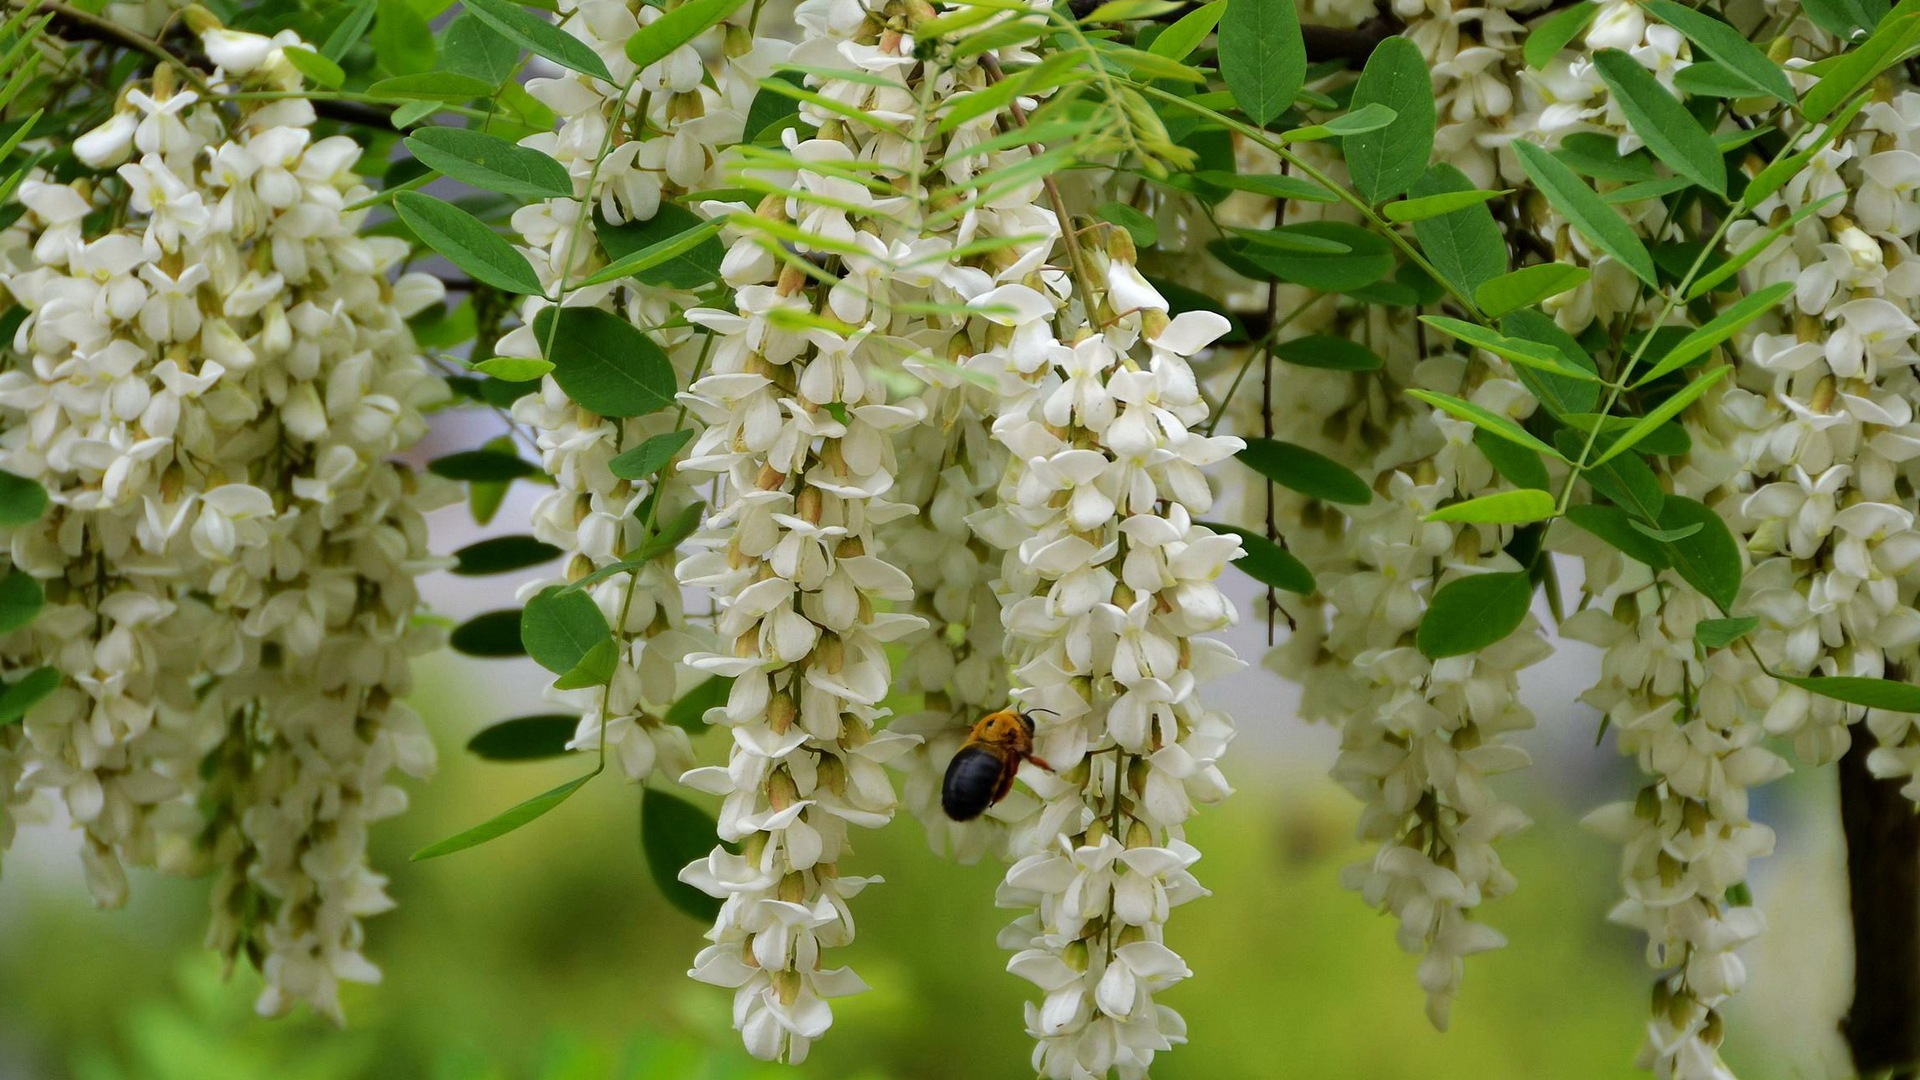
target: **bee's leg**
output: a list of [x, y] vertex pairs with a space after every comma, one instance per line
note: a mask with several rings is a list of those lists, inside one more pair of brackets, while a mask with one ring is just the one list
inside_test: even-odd
[[1046, 771], [1051, 772], [1055, 771], [1051, 765], [1043, 759], [1032, 755], [1027, 756], [1028, 761]]

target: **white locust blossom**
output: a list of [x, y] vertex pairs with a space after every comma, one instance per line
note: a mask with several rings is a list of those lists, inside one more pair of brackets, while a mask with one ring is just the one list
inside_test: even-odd
[[313, 139], [314, 112], [284, 51], [298, 40], [230, 33], [189, 12], [216, 67], [207, 77], [216, 90], [263, 92], [235, 107], [201, 100], [161, 64], [151, 82], [125, 88], [113, 118], [74, 142], [83, 165], [118, 178], [28, 179], [0, 281], [26, 310], [0, 378], [0, 467], [43, 484], [54, 503], [45, 518], [6, 535], [15, 567], [43, 581], [50, 603], [30, 629], [8, 640], [6, 666], [52, 665], [63, 685], [27, 718], [18, 757], [22, 786], [56, 794], [81, 830], [89, 884], [103, 905], [124, 900], [126, 862], [186, 873], [221, 868], [209, 941], [230, 958], [245, 952], [267, 975], [260, 1009], [277, 1013], [296, 1000], [337, 1017], [337, 982], [373, 980], [359, 920], [389, 906], [383, 879], [366, 865], [366, 827], [405, 805], [390, 772], [426, 773], [433, 753], [416, 717], [396, 700], [409, 691], [408, 659], [436, 642], [416, 625], [415, 575], [429, 567], [422, 514], [445, 489], [385, 460], [425, 432], [420, 410], [445, 398], [445, 386], [424, 367], [404, 320], [441, 296], [438, 282], [422, 275], [391, 276], [409, 252], [404, 241], [356, 236], [363, 213], [343, 210], [370, 193], [352, 169], [361, 151], [349, 138]]
[[1185, 1040], [1185, 1021], [1156, 997], [1191, 973], [1163, 938], [1171, 909], [1206, 894], [1189, 870], [1200, 853], [1184, 839], [1184, 824], [1199, 805], [1229, 793], [1216, 763], [1233, 733], [1230, 719], [1200, 701], [1198, 684], [1239, 665], [1230, 648], [1201, 634], [1230, 625], [1236, 614], [1214, 581], [1239, 550], [1239, 541], [1195, 521], [1212, 507], [1213, 494], [1202, 468], [1228, 458], [1242, 442], [1196, 430], [1208, 416], [1188, 361], [1228, 329], [1226, 319], [1205, 311], [1168, 318], [1166, 302], [1137, 272], [1125, 233], [1113, 233], [1113, 254], [1087, 252], [1105, 287], [1094, 297], [1080, 296], [1065, 318], [1081, 328], [1064, 340], [1047, 332], [1044, 310], [1020, 330], [1032, 343], [1006, 354], [1021, 391], [1003, 404], [993, 432], [1011, 454], [998, 508], [979, 517], [980, 531], [1006, 551], [999, 588], [1018, 701], [1036, 719], [1036, 753], [1057, 771], [1023, 770], [1040, 804], [1015, 826], [1014, 855], [997, 903], [1025, 911], [1000, 937], [1015, 953], [1008, 970], [1035, 984], [1043, 997], [1026, 1008], [1035, 1071], [1048, 1078], [1146, 1077], [1155, 1054]]

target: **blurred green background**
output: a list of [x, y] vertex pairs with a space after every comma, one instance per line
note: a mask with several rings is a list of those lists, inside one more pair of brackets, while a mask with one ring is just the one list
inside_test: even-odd
[[[349, 990], [345, 1031], [303, 1013], [275, 1022], [252, 1017], [253, 973], [226, 981], [199, 948], [206, 884], [139, 874], [129, 911], [92, 911], [62, 830], [24, 833], [0, 886], [0, 1079], [169, 1080], [388, 1078], [594, 1080], [611, 1077], [897, 1080], [1030, 1076], [1020, 1011], [1026, 984], [1008, 976], [993, 937], [1009, 916], [992, 905], [997, 866], [958, 867], [933, 857], [911, 819], [861, 842], [858, 869], [888, 878], [858, 899], [859, 941], [841, 955], [876, 989], [836, 1004], [836, 1025], [805, 1066], [787, 1070], [750, 1061], [729, 1031], [729, 993], [683, 977], [703, 928], [665, 904], [650, 883], [637, 846], [638, 790], [608, 777], [524, 831], [443, 860], [409, 865], [407, 854], [571, 775], [577, 764], [490, 765], [460, 752], [467, 734], [502, 715], [477, 662], [443, 656], [427, 663], [419, 703], [442, 742], [440, 775], [414, 790], [414, 810], [378, 830], [378, 856], [400, 908], [370, 922], [371, 955], [386, 971], [383, 986]], [[1161, 1078], [1630, 1078], [1648, 989], [1636, 935], [1603, 920], [1615, 896], [1613, 852], [1577, 827], [1579, 814], [1627, 787], [1626, 766], [1567, 715], [1533, 736], [1541, 763], [1507, 785], [1537, 823], [1504, 849], [1523, 887], [1485, 912], [1512, 944], [1471, 961], [1450, 1034], [1427, 1027], [1411, 959], [1393, 945], [1392, 925], [1337, 885], [1338, 867], [1364, 854], [1350, 839], [1355, 805], [1323, 776], [1332, 734], [1276, 715], [1242, 715], [1247, 732], [1228, 770], [1239, 794], [1201, 816], [1190, 835], [1206, 854], [1196, 870], [1216, 894], [1177, 911], [1169, 937], [1197, 974], [1164, 998], [1188, 1018], [1193, 1042], [1159, 1059]], [[1815, 1080], [1846, 1075], [1833, 1026], [1848, 993], [1840, 854], [1830, 773], [1775, 784], [1756, 805], [1783, 833], [1780, 853], [1761, 864], [1755, 890], [1772, 929], [1747, 955], [1754, 983], [1730, 1013], [1730, 1059], [1745, 1080]], [[1255, 667], [1238, 693], [1273, 702], [1279, 681]], [[702, 756], [716, 761], [725, 747], [707, 735]]]

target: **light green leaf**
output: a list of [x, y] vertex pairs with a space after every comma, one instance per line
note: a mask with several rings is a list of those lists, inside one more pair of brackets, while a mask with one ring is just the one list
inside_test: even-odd
[[476, 846], [513, 831], [544, 815], [568, 799], [598, 773], [596, 769], [517, 805], [485, 822], [454, 836], [419, 850], [410, 859], [415, 862], [435, 858]]
[[1393, 124], [1397, 115], [1393, 109], [1383, 104], [1371, 103], [1323, 123], [1294, 129], [1281, 134], [1280, 141], [1284, 143], [1315, 141], [1338, 137], [1350, 137], [1380, 131]]
[[1149, 48], [1151, 52], [1177, 61], [1185, 59], [1214, 30], [1227, 6], [1226, 0], [1214, 0], [1190, 11], [1155, 38]]
[[1107, 0], [1082, 18], [1084, 23], [1116, 22], [1152, 18], [1179, 9], [1183, 4], [1177, 0]]
[[1818, 695], [1847, 703], [1884, 711], [1906, 713], [1920, 713], [1920, 687], [1892, 680], [1852, 676], [1829, 676], [1795, 677], [1777, 676], [1783, 681]]
[[1695, 625], [1694, 638], [1702, 646], [1710, 649], [1726, 647], [1751, 632], [1761, 621], [1755, 616], [1736, 617], [1702, 620]]
[[520, 629], [521, 641], [527, 655], [551, 672], [562, 674], [572, 671], [593, 648], [610, 637], [611, 631], [606, 617], [592, 597], [583, 591], [564, 591], [557, 585], [544, 590], [528, 601], [522, 613]]
[[1740, 199], [1736, 212], [1747, 213], [1803, 170], [1815, 155], [1819, 153], [1840, 134], [1849, 129], [1854, 119], [1872, 98], [1871, 92], [1863, 92], [1849, 101], [1843, 109], [1831, 119], [1812, 143], [1789, 156], [1775, 160], [1767, 166], [1749, 182]]
[[313, 84], [328, 89], [338, 89], [345, 81], [345, 72], [334, 61], [309, 48], [298, 46], [286, 46], [282, 51], [288, 62]]
[[1594, 382], [1599, 381], [1596, 373], [1567, 361], [1557, 349], [1524, 339], [1510, 337], [1472, 323], [1441, 316], [1421, 316], [1421, 321], [1465, 343], [1502, 357], [1513, 363], [1535, 368], [1566, 378]]
[[[1435, 217], [1415, 221], [1413, 230], [1427, 259], [1462, 296], [1471, 297], [1481, 283], [1506, 272], [1508, 264], [1507, 246], [1486, 205], [1472, 204]], [[1442, 163], [1434, 165], [1415, 183], [1410, 193], [1416, 198], [1473, 191], [1477, 187], [1453, 165]]]
[[671, 406], [678, 386], [670, 361], [650, 337], [623, 318], [600, 308], [545, 308], [537, 314], [533, 329], [554, 366], [553, 377], [573, 401], [590, 411], [611, 419], [645, 415]]
[[[555, 690], [568, 690], [604, 686], [613, 678], [618, 666], [620, 654], [619, 646], [613, 638], [608, 637], [593, 645], [574, 668], [559, 676], [552, 685]], [[568, 595], [585, 595], [580, 593]]]
[[1375, 131], [1347, 136], [1344, 150], [1354, 188], [1371, 204], [1402, 193], [1426, 172], [1435, 134], [1436, 112], [1431, 73], [1426, 58], [1412, 41], [1402, 37], [1389, 37], [1374, 48], [1353, 91], [1352, 108], [1380, 104], [1396, 113], [1392, 122]]
[[742, 6], [744, 0], [689, 0], [638, 30], [627, 42], [625, 48], [628, 57], [637, 67], [644, 68], [656, 63], [726, 18]]
[[1524, 621], [1531, 603], [1533, 584], [1525, 571], [1469, 575], [1450, 581], [1435, 592], [1416, 632], [1416, 648], [1431, 660], [1474, 653], [1507, 637]]
[[1744, 35], [1725, 22], [1708, 14], [1669, 0], [1642, 0], [1641, 9], [1674, 27], [1706, 53], [1757, 90], [1792, 106], [1796, 101], [1796, 96], [1783, 71]]
[[1510, 418], [1496, 414], [1480, 406], [1453, 396], [1427, 390], [1407, 389], [1407, 394], [1457, 418], [1469, 422], [1491, 434], [1560, 461], [1567, 461], [1557, 450], [1526, 431]]
[[1556, 501], [1551, 493], [1531, 487], [1495, 493], [1442, 507], [1428, 514], [1424, 520], [1486, 524], [1520, 524], [1549, 519], [1556, 516]]
[[1307, 65], [1304, 42], [1293, 3], [1274, 0], [1230, 0], [1220, 22], [1218, 39], [1219, 63], [1222, 77], [1241, 111], [1257, 126], [1264, 127], [1290, 106], [1304, 83]]
[[1584, 235], [1649, 286], [1658, 286], [1653, 260], [1637, 234], [1563, 163], [1534, 143], [1522, 139], [1511, 143], [1524, 169], [1552, 205]]
[[1796, 281], [1785, 281], [1776, 283], [1743, 298], [1710, 321], [1696, 329], [1672, 348], [1659, 363], [1634, 383], [1635, 387], [1643, 386], [1687, 365], [1736, 333], [1755, 319], [1778, 306], [1781, 301], [1796, 288]]
[[1312, 335], [1277, 343], [1271, 347], [1274, 356], [1286, 362], [1299, 366], [1342, 371], [1370, 371], [1379, 369], [1384, 363], [1379, 356], [1361, 344], [1348, 338], [1326, 335]]
[[721, 900], [679, 880], [680, 871], [691, 863], [704, 860], [717, 843], [717, 823], [713, 816], [689, 802], [650, 786], [642, 789], [640, 830], [643, 853], [652, 879], [663, 895], [674, 907], [702, 924], [711, 924], [721, 908]]
[[1842, 54], [1801, 100], [1800, 111], [1809, 123], [1818, 122], [1834, 109], [1864, 88], [1883, 72], [1908, 58], [1912, 49], [1920, 42], [1920, 7], [1911, 0], [1903, 0], [1874, 30], [1870, 37], [1856, 48]]
[[478, 131], [446, 127], [427, 127], [404, 139], [406, 147], [422, 164], [462, 183], [510, 196], [529, 199], [566, 198], [573, 196], [573, 183], [565, 168], [548, 155]]
[[1632, 527], [1633, 521], [1627, 512], [1617, 507], [1589, 504], [1570, 507], [1565, 515], [1569, 521], [1607, 543], [1624, 554], [1656, 570], [1669, 569], [1672, 564], [1671, 556], [1664, 546], [1651, 540]]
[[370, 37], [376, 60], [382, 68], [395, 75], [427, 72], [433, 65], [436, 50], [430, 26], [407, 0], [377, 0], [377, 14]]
[[1536, 70], [1543, 68], [1581, 33], [1600, 11], [1598, 5], [1589, 3], [1575, 3], [1561, 10], [1532, 27], [1522, 50], [1523, 58], [1527, 67]]
[[513, 357], [491, 357], [473, 365], [473, 371], [510, 383], [532, 382], [541, 378], [553, 370], [554, 365], [544, 359]]
[[631, 480], [642, 480], [651, 476], [665, 466], [694, 436], [692, 429], [682, 429], [654, 436], [613, 458], [608, 464], [609, 471], [616, 477]]
[[1274, 482], [1312, 498], [1339, 504], [1364, 505], [1371, 501], [1372, 491], [1365, 481], [1341, 464], [1316, 452], [1292, 443], [1254, 436], [1246, 440], [1247, 445], [1235, 455], [1241, 462]]
[[396, 211], [401, 219], [425, 244], [479, 281], [514, 293], [538, 295], [542, 292], [539, 280], [526, 258], [501, 236], [465, 210], [419, 192], [405, 191], [394, 196]]
[[44, 666], [34, 670], [0, 690], [0, 726], [20, 721], [37, 704], [58, 689], [62, 681], [61, 672], [50, 666]]
[[523, 48], [558, 65], [612, 83], [612, 77], [601, 58], [586, 43], [546, 20], [533, 15], [511, 0], [464, 0], [465, 10]]
[[1239, 536], [1245, 554], [1231, 564], [1261, 584], [1301, 595], [1312, 595], [1317, 585], [1309, 569], [1290, 553], [1262, 535], [1240, 527], [1217, 522], [1195, 522], [1223, 535], [1229, 534]]
[[1802, 221], [1835, 201], [1846, 197], [1848, 192], [1834, 191], [1827, 196], [1801, 207], [1788, 218], [1770, 229], [1723, 263], [1704, 274], [1688, 288], [1684, 299], [1691, 301], [1712, 290], [1730, 278]]
[[1152, 247], [1157, 240], [1157, 223], [1153, 218], [1133, 207], [1120, 202], [1108, 202], [1094, 211], [1097, 217], [1125, 230], [1138, 248]]
[[1476, 290], [1475, 302], [1487, 316], [1496, 318], [1580, 286], [1592, 276], [1586, 267], [1565, 263], [1544, 263], [1526, 267], [1487, 281]]
[[1511, 193], [1512, 189], [1476, 190], [1450, 192], [1390, 202], [1381, 207], [1381, 214], [1389, 221], [1406, 223], [1420, 221], [1484, 203]]
[[483, 81], [494, 87], [501, 87], [513, 78], [520, 65], [521, 51], [515, 43], [473, 14], [462, 12], [447, 27], [443, 35], [442, 64], [447, 70]]
[[1597, 373], [1597, 365], [1576, 340], [1557, 325], [1553, 318], [1536, 308], [1523, 308], [1512, 312], [1500, 319], [1500, 331], [1509, 337], [1522, 339], [1557, 351], [1563, 360], [1588, 372], [1590, 377], [1565, 378], [1523, 366], [1515, 368], [1515, 374], [1527, 388], [1556, 418], [1597, 408], [1601, 387], [1590, 375]]
[[1601, 464], [1636, 444], [1661, 425], [1676, 416], [1715, 383], [1728, 374], [1733, 368], [1724, 365], [1703, 374], [1649, 412], [1606, 450], [1593, 464]]

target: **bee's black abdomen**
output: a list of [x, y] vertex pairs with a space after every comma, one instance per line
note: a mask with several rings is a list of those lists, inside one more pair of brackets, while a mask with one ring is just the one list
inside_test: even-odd
[[970, 746], [961, 749], [950, 762], [945, 775], [942, 796], [942, 805], [946, 814], [955, 821], [970, 821], [979, 816], [995, 801], [1003, 769], [1002, 763], [989, 751]]

